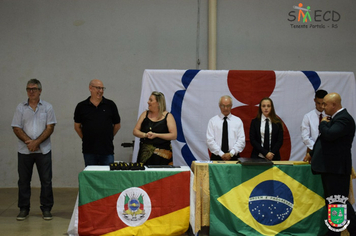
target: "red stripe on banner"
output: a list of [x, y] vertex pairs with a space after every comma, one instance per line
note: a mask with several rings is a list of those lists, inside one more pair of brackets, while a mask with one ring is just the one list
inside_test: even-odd
[[[190, 171], [185, 171], [167, 178], [161, 179], [160, 181], [152, 182], [141, 187], [142, 189], [146, 191], [149, 196], [151, 200], [151, 204], [152, 210], [149, 219], [161, 216], [181, 209], [190, 205], [190, 201], [189, 196], [190, 190], [189, 186], [190, 180]], [[168, 188], [164, 186], [170, 186]]]
[[[190, 171], [184, 171], [168, 177], [155, 181], [139, 187], [146, 191], [151, 201], [151, 207], [152, 207], [150, 216], [148, 220], [165, 215], [183, 208], [189, 206], [190, 176]], [[78, 207], [79, 212], [78, 217], [78, 233], [81, 235], [100, 235], [121, 229], [128, 226], [122, 222], [117, 213], [117, 201], [121, 193], [119, 193]]]
[[[240, 102], [247, 105], [232, 108], [231, 113], [241, 119], [244, 125], [244, 128], [246, 143], [244, 150], [240, 154], [241, 157], [250, 157], [253, 148], [250, 142], [249, 132], [251, 120], [256, 117], [258, 110], [258, 106], [261, 100], [265, 97], [270, 97], [274, 91], [276, 83], [276, 75], [274, 71], [256, 71], [230, 70], [228, 74], [228, 86], [232, 96]], [[288, 128], [284, 123], [284, 121], [279, 117], [283, 122], [283, 128], [284, 132], [283, 137], [283, 145], [280, 150], [281, 160], [289, 160], [291, 149], [291, 140]]]

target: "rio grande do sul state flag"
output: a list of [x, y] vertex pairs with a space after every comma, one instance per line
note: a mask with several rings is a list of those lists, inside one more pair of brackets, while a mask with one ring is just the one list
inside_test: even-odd
[[190, 171], [118, 171], [88, 171], [84, 171], [79, 174], [79, 178], [78, 231], [79, 235], [102, 235], [111, 236], [118, 235], [122, 236], [127, 235], [140, 235], [144, 236], [155, 235], [180, 235], [187, 231], [189, 224], [189, 213], [190, 209], [189, 196]]
[[255, 236], [259, 235], [316, 235], [325, 235], [327, 229], [323, 220], [327, 217], [320, 176], [311, 174], [309, 165], [292, 166], [286, 165], [280, 165], [271, 167], [261, 166], [244, 166], [236, 165], [209, 165], [210, 197], [210, 234], [222, 236], [241, 235]]

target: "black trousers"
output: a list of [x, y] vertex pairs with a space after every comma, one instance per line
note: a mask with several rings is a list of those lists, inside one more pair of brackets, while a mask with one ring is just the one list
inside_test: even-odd
[[[350, 175], [330, 174], [322, 173], [321, 175], [323, 187], [324, 188], [325, 202], [327, 208], [329, 203], [326, 199], [327, 197], [335, 195], [341, 195], [345, 197], [348, 197], [349, 193], [350, 181]], [[349, 201], [346, 202], [347, 206], [347, 219], [350, 220], [350, 224], [349, 224], [348, 228], [347, 228], [351, 236], [356, 236], [356, 215], [354, 209], [350, 203]], [[340, 232], [336, 232], [329, 230], [328, 234], [326, 235], [338, 235], [342, 234]]]
[[18, 207], [22, 210], [29, 210], [30, 208], [31, 186], [31, 182], [34, 164], [36, 164], [37, 169], [41, 184], [40, 201], [41, 206], [40, 207], [42, 211], [48, 210], [49, 211], [51, 210], [54, 203], [53, 197], [52, 182], [52, 171], [51, 152], [46, 154], [38, 153], [28, 154], [24, 154], [18, 153], [18, 173], [19, 177], [18, 184]]

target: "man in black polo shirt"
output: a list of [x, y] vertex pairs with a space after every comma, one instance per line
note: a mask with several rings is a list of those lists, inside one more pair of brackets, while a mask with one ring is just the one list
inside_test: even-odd
[[117, 107], [113, 101], [105, 98], [103, 95], [105, 89], [101, 80], [93, 79], [89, 85], [89, 89], [91, 96], [87, 99], [79, 103], [76, 107], [74, 115], [74, 129], [82, 140], [82, 150], [85, 162], [85, 166], [92, 165], [108, 165], [114, 161], [114, 149], [113, 140], [115, 135], [121, 127], [120, 122], [120, 118]]

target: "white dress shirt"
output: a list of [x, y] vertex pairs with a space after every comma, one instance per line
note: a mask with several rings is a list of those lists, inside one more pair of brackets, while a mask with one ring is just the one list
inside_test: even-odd
[[304, 115], [303, 120], [301, 126], [301, 136], [304, 144], [311, 150], [312, 150], [315, 142], [319, 134], [319, 118], [321, 113], [323, 117], [326, 116], [324, 112], [319, 112], [319, 111], [315, 109], [311, 111]]
[[[228, 128], [228, 137], [229, 151], [232, 155], [236, 155], [241, 152], [242, 152], [245, 146], [245, 136], [243, 124], [240, 118], [230, 114], [227, 116]], [[207, 144], [210, 151], [216, 155], [221, 156], [225, 153], [221, 150], [222, 132], [222, 128], [224, 119], [224, 115], [221, 113], [215, 116], [210, 119], [208, 124], [206, 136], [207, 138]]]

